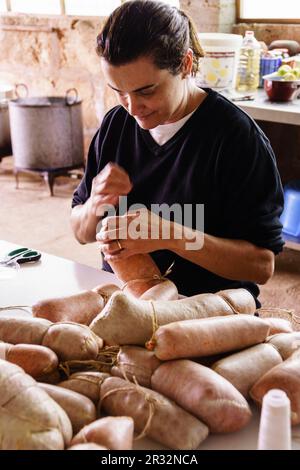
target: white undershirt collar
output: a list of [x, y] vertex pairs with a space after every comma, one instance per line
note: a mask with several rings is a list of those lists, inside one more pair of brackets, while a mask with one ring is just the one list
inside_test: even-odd
[[152, 137], [158, 145], [162, 146], [163, 145], [173, 137], [178, 131], [183, 126], [196, 110], [197, 108], [190, 113], [179, 120], [175, 122], [167, 124], [163, 124], [149, 130], [150, 133]]

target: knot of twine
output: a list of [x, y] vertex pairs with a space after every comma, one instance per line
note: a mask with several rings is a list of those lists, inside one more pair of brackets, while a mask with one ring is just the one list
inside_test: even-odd
[[[134, 440], [139, 440], [146, 436], [151, 424], [155, 411], [155, 406], [158, 404], [164, 404], [163, 402], [152, 396], [143, 389], [138, 383], [134, 375], [133, 378], [135, 387], [132, 385], [113, 389], [105, 393], [101, 399], [98, 406], [98, 412], [100, 415], [100, 409], [103, 402], [107, 397], [118, 392], [137, 392], [142, 395], [145, 401], [149, 406], [149, 414], [146, 422], [144, 427], [138, 436], [135, 437]], [[129, 382], [125, 373], [125, 380]]]
[[153, 301], [151, 300], [149, 300], [149, 302], [152, 308], [152, 313], [151, 317], [152, 321], [152, 335], [149, 341], [148, 340], [145, 344], [146, 349], [150, 350], [148, 351], [153, 351], [156, 345], [155, 333], [159, 327], [157, 316]]
[[115, 365], [120, 348], [115, 346], [110, 346], [102, 350], [94, 360], [72, 360], [61, 362], [58, 367], [64, 372], [67, 377], [75, 370], [82, 370], [83, 367], [86, 370], [95, 370], [99, 372], [110, 372], [111, 368]]
[[123, 291], [129, 286], [133, 283], [140, 282], [142, 282], [154, 280], [164, 281], [168, 280], [167, 277], [172, 271], [172, 269], [175, 263], [175, 259], [167, 269], [163, 275], [155, 274], [152, 276], [144, 278], [139, 278], [130, 280], [124, 283], [121, 289]]

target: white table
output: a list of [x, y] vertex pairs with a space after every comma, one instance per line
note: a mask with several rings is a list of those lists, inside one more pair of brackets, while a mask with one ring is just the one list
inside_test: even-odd
[[237, 105], [249, 114], [253, 119], [277, 123], [290, 124], [300, 126], [300, 99], [294, 99], [293, 101], [278, 103], [280, 102], [273, 102], [269, 101], [265, 91], [263, 89], [259, 89], [254, 94], [256, 98], [252, 101], [235, 101], [236, 106]]
[[[0, 280], [0, 306], [5, 306], [10, 304], [19, 305], [31, 305], [40, 300], [51, 297], [65, 296], [75, 294], [83, 290], [92, 288], [103, 283], [114, 283], [120, 286], [120, 281], [112, 274], [99, 269], [99, 270], [89, 267], [79, 263], [45, 253], [42, 253], [42, 257], [38, 262], [22, 264], [16, 275], [13, 279], [4, 280]], [[17, 248], [19, 246], [0, 240], [0, 260], [8, 252]], [[28, 247], [33, 249], [35, 247]]]
[[[120, 283], [115, 276], [109, 273], [58, 257], [43, 253], [41, 259], [38, 263], [21, 265], [20, 269], [17, 273], [16, 277], [8, 280], [0, 280], [0, 307], [11, 305], [31, 305], [32, 303], [45, 298], [75, 294], [82, 290], [94, 287], [98, 284], [105, 283], [114, 283], [120, 285]], [[247, 427], [240, 431], [235, 433], [224, 435], [211, 435], [204, 441], [198, 450], [237, 450], [256, 449], [259, 423], [259, 412], [253, 408], [253, 418]], [[164, 449], [164, 447], [148, 439], [143, 439], [135, 443], [135, 449], [152, 450]], [[16, 245], [0, 240], [0, 259], [7, 252], [17, 248]], [[293, 441], [293, 449], [300, 450], [300, 441]], [[300, 425], [293, 429], [294, 433], [300, 435]]]

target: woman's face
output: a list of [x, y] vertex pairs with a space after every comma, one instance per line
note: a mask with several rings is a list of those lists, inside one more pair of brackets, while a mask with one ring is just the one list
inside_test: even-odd
[[105, 78], [109, 87], [115, 91], [119, 102], [136, 120], [140, 127], [144, 129], [151, 129], [161, 124], [174, 122], [183, 117], [182, 111], [185, 104], [185, 99], [186, 81], [181, 73], [175, 76], [165, 69], [160, 69], [154, 64], [152, 59], [147, 57], [142, 57], [132, 62], [118, 67], [111, 65], [104, 59], [102, 59], [102, 67]]

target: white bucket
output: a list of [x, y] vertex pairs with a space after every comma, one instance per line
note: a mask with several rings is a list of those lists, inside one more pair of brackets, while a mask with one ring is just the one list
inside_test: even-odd
[[201, 86], [215, 88], [234, 88], [235, 84], [239, 55], [239, 51], [241, 47], [243, 38], [241, 35], [220, 33], [199, 33], [198, 36], [202, 47], [205, 53], [205, 57], [201, 59], [200, 70], [197, 76], [197, 83]]

